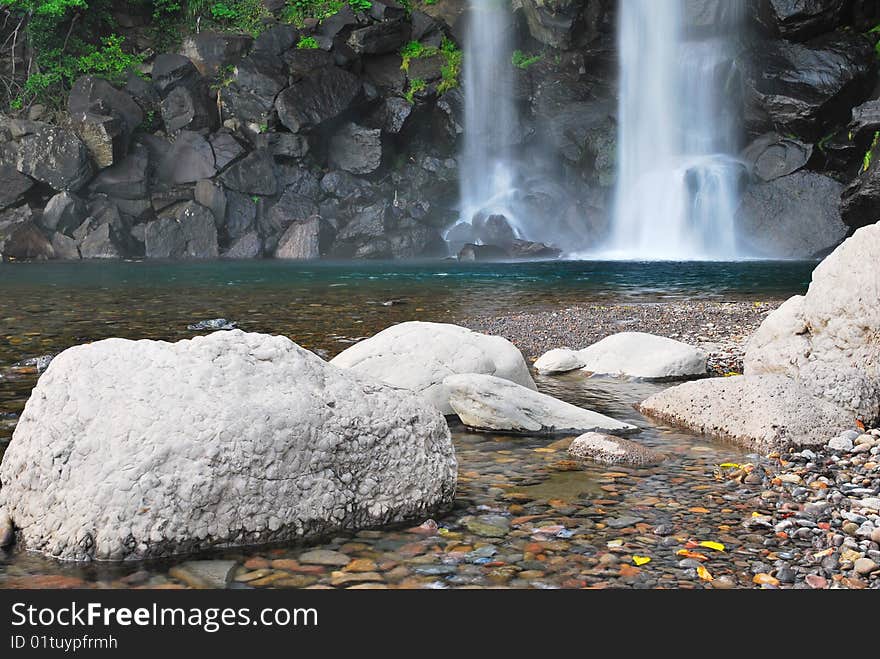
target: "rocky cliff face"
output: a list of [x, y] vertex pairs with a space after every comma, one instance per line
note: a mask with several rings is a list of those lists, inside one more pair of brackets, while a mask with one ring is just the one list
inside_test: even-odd
[[[455, 222], [463, 104], [451, 58], [463, 42], [468, 8], [465, 0], [443, 0], [408, 10], [393, 0], [374, 0], [368, 12], [355, 12], [347, 5], [334, 16], [298, 29], [276, 18], [257, 38], [239, 34], [204, 32], [185, 38], [178, 52], [155, 55], [144, 78], [132, 75], [123, 89], [91, 76], [76, 82], [64, 113], [31, 112], [0, 118], [0, 248], [3, 258], [256, 258], [400, 258], [447, 255], [450, 246], [440, 236]], [[880, 6], [871, 0], [752, 0], [750, 29], [731, 79], [748, 138], [741, 224], [747, 244], [789, 256], [808, 256], [841, 240], [849, 229], [880, 220], [876, 159], [868, 157], [880, 129], [880, 91], [874, 42], [865, 33], [880, 21]], [[582, 235], [581, 249], [596, 244], [607, 230], [611, 193], [616, 179], [616, 0], [515, 0], [511, 30], [523, 56], [517, 62], [515, 96], [522, 120], [512, 142], [531, 172], [521, 186], [527, 203]], [[687, 0], [689, 24], [696, 31], [730, 9], [724, 0]]]

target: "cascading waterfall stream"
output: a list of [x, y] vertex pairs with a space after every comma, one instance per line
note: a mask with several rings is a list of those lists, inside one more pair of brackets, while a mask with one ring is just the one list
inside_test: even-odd
[[736, 35], [745, 11], [743, 0], [730, 0], [719, 5], [717, 15], [699, 18], [699, 25], [693, 25], [684, 0], [621, 0], [619, 32], [621, 76], [618, 157], [619, 169], [611, 243], [605, 257], [626, 259], [665, 260], [735, 259], [737, 255], [735, 224], [738, 178], [743, 168], [734, 155], [738, 152], [737, 123], [728, 93]]

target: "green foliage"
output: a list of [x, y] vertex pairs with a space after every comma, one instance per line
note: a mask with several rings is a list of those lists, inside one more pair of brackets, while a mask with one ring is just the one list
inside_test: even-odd
[[353, 11], [358, 12], [368, 11], [372, 6], [372, 2], [368, 0], [288, 0], [287, 5], [283, 13], [283, 19], [287, 22], [302, 28], [307, 19], [314, 19], [320, 21], [335, 15], [347, 3]]
[[297, 44], [297, 49], [318, 49], [319, 47], [318, 41], [314, 37], [308, 36], [310, 37], [302, 37]]
[[528, 55], [520, 50], [515, 50], [512, 56], [512, 63], [514, 67], [525, 70], [543, 59], [543, 55], [540, 54], [536, 55]]
[[874, 152], [880, 142], [880, 131], [877, 131], [874, 136], [873, 141], [870, 147], [866, 153], [863, 160], [863, 165], [861, 170], [861, 174], [867, 171], [871, 166], [873, 158]]
[[349, 0], [349, 5], [353, 11], [358, 12], [364, 12], [368, 11], [372, 6], [372, 2], [369, 0]]
[[878, 58], [880, 58], [880, 23], [876, 26], [868, 31], [868, 35], [874, 40], [875, 44], [875, 50], [877, 54]]
[[422, 79], [418, 78], [410, 79], [409, 88], [405, 95], [406, 100], [411, 103], [415, 103], [415, 95], [427, 88], [426, 82]]
[[412, 59], [416, 59], [432, 57], [439, 52], [437, 48], [426, 46], [420, 42], [416, 41], [410, 41], [401, 48], [400, 53], [402, 60], [401, 69], [405, 71], [409, 70], [410, 63]]
[[450, 40], [444, 37], [440, 50], [445, 60], [445, 64], [441, 67], [442, 77], [441, 83], [438, 86], [438, 93], [442, 94], [454, 88], [458, 87], [463, 59], [463, 52]]
[[218, 2], [212, 6], [210, 12], [213, 19], [220, 21], [231, 21], [239, 17], [239, 13], [235, 7], [231, 7], [222, 2]]

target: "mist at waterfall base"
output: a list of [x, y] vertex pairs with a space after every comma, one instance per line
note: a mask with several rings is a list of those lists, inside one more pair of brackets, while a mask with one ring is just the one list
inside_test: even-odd
[[617, 188], [611, 238], [603, 257], [645, 260], [732, 260], [742, 256], [737, 248], [736, 225], [739, 180], [745, 169], [735, 155], [739, 151], [737, 118], [731, 109], [737, 106], [730, 94], [737, 34], [744, 17], [745, 3], [740, 0], [728, 0], [721, 11], [705, 24], [694, 26], [682, 0], [624, 0], [619, 6], [620, 91]]
[[510, 225], [515, 237], [560, 247], [570, 259], [668, 261], [737, 260], [748, 257], [737, 245], [736, 220], [740, 181], [746, 169], [738, 158], [740, 135], [733, 62], [746, 6], [744, 0], [721, 2], [714, 16], [689, 16], [686, 0], [620, 0], [619, 13], [620, 96], [618, 106], [618, 173], [608, 235], [600, 241], [586, 229], [590, 221], [582, 210], [573, 217], [559, 176], [533, 147], [521, 150], [516, 147], [520, 125], [514, 100], [510, 12], [504, 3], [474, 0], [469, 18], [464, 61], [465, 128], [461, 170], [461, 220], [446, 236], [455, 248], [468, 241], [490, 245], [499, 225]]

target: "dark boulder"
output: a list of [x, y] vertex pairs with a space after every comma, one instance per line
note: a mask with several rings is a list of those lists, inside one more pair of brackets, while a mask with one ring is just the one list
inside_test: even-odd
[[186, 38], [183, 42], [181, 50], [183, 55], [190, 59], [202, 75], [210, 78], [216, 76], [228, 67], [237, 63], [244, 57], [250, 48], [254, 39], [248, 35], [223, 32], [214, 32], [206, 31]]
[[327, 252], [333, 240], [334, 232], [331, 225], [316, 214], [305, 219], [296, 221], [289, 226], [279, 240], [275, 252], [275, 258], [291, 260], [309, 260], [319, 258]]
[[738, 233], [745, 249], [756, 256], [780, 258], [811, 258], [835, 246], [846, 237], [847, 229], [841, 220], [839, 202], [842, 186], [833, 179], [813, 172], [800, 171], [768, 182], [760, 182], [750, 185], [743, 194], [737, 216]]
[[0, 260], [45, 260], [55, 258], [55, 253], [49, 239], [37, 224], [29, 207], [25, 206], [0, 213]]
[[77, 247], [82, 259], [90, 260], [117, 259], [124, 258], [127, 254], [125, 247], [126, 240], [118, 234], [110, 222], [97, 220], [89, 217], [77, 231]]
[[381, 201], [355, 212], [348, 223], [338, 234], [330, 255], [341, 258], [387, 258], [391, 256], [391, 251], [385, 235], [390, 227], [390, 204], [386, 201]]
[[100, 173], [89, 186], [92, 192], [108, 194], [122, 199], [133, 200], [145, 199], [148, 195], [149, 178], [149, 151], [145, 146], [137, 145], [125, 158]]
[[214, 154], [217, 171], [221, 171], [244, 154], [246, 150], [231, 133], [225, 130], [221, 130], [211, 135], [208, 139]]
[[271, 196], [277, 193], [277, 183], [271, 155], [266, 150], [256, 150], [229, 167], [220, 177], [223, 183], [229, 188], [245, 194], [264, 196]]
[[333, 55], [322, 50], [316, 49], [293, 49], [284, 54], [283, 59], [284, 65], [291, 82], [297, 81], [311, 73], [319, 70], [335, 66], [335, 59]]
[[88, 208], [85, 202], [77, 196], [69, 192], [61, 192], [52, 197], [45, 206], [41, 219], [42, 224], [49, 232], [59, 232], [71, 236], [76, 229], [81, 226], [88, 214]]
[[597, 183], [608, 186], [615, 181], [616, 159], [616, 143], [617, 125], [614, 117], [615, 109], [610, 102], [578, 102], [567, 104], [544, 116], [540, 122], [540, 131], [567, 161], [580, 165], [596, 174]]
[[370, 17], [377, 21], [398, 21], [404, 19], [407, 15], [408, 9], [401, 4], [392, 0], [373, 0], [368, 11]]
[[504, 248], [493, 245], [488, 245], [466, 244], [461, 250], [458, 255], [458, 260], [467, 262], [490, 261], [502, 261], [511, 259], [509, 253]]
[[332, 47], [335, 40], [346, 28], [358, 26], [359, 21], [349, 4], [345, 2], [340, 10], [333, 15], [323, 20], [316, 29], [315, 36], [322, 49], [328, 50]]
[[511, 245], [517, 238], [516, 233], [507, 220], [503, 215], [492, 214], [494, 215], [479, 215], [473, 218], [471, 224], [472, 238], [484, 244], [497, 245], [505, 248]]
[[256, 229], [257, 221], [257, 205], [251, 197], [231, 190], [226, 190], [226, 198], [225, 219], [223, 223], [223, 232], [227, 242], [235, 241]]
[[276, 107], [281, 123], [293, 133], [308, 132], [341, 115], [360, 103], [364, 94], [363, 85], [357, 77], [347, 71], [334, 67], [313, 72], [294, 84], [277, 97]]
[[411, 30], [410, 24], [401, 20], [395, 20], [376, 23], [352, 31], [347, 40], [347, 44], [356, 55], [380, 55], [399, 51], [401, 47], [410, 40]]
[[0, 116], [0, 161], [5, 165], [14, 167], [18, 172], [45, 183], [55, 190], [77, 191], [91, 179], [95, 170], [88, 148], [74, 132], [55, 126], [40, 122], [13, 119]]
[[151, 193], [151, 203], [153, 210], [157, 213], [163, 212], [167, 209], [181, 203], [194, 200], [194, 191], [192, 187], [188, 186], [159, 189]]
[[331, 138], [329, 148], [329, 159], [334, 166], [353, 174], [363, 175], [372, 173], [379, 169], [382, 163], [382, 146], [381, 131], [377, 129], [371, 129], [352, 123], [346, 123]]
[[305, 221], [310, 217], [318, 214], [319, 210], [317, 204], [311, 199], [303, 196], [294, 189], [288, 189], [272, 207], [267, 214], [265, 219], [261, 218], [261, 228], [264, 235], [280, 234], [286, 231], [291, 224]]
[[224, 227], [226, 220], [228, 199], [227, 198], [227, 191], [220, 185], [210, 180], [203, 180], [196, 183], [193, 193], [193, 198], [196, 203], [210, 210], [214, 218], [218, 231]]
[[223, 258], [232, 259], [252, 259], [261, 257], [263, 252], [263, 246], [260, 238], [256, 231], [252, 231], [242, 236], [233, 242], [230, 246], [222, 255]]
[[412, 113], [413, 107], [408, 101], [400, 97], [392, 96], [384, 99], [383, 101], [369, 117], [366, 122], [369, 127], [378, 129], [387, 134], [397, 135], [403, 131]]
[[253, 44], [252, 53], [264, 53], [276, 57], [280, 56], [287, 51], [291, 49], [296, 45], [300, 38], [300, 31], [292, 25], [281, 24], [273, 27], [262, 32], [256, 39]]
[[153, 67], [153, 81], [161, 99], [160, 108], [166, 132], [170, 134], [182, 129], [197, 131], [205, 129], [213, 129], [218, 123], [216, 104], [211, 100], [207, 82], [189, 59], [181, 55], [171, 54], [162, 54], [156, 57]]
[[295, 163], [281, 163], [276, 166], [276, 171], [279, 188], [285, 191], [292, 191], [300, 195], [316, 201], [322, 196], [320, 179], [312, 170]]
[[447, 256], [446, 245], [436, 228], [426, 226], [410, 220], [387, 236], [391, 255], [394, 259], [405, 259], [425, 257]]
[[880, 140], [875, 140], [868, 155], [864, 158], [867, 168], [863, 165], [861, 173], [847, 186], [842, 195], [840, 208], [843, 221], [851, 228], [855, 229], [880, 222]]
[[520, 260], [550, 260], [559, 258], [562, 254], [562, 250], [542, 243], [522, 240], [514, 240], [511, 245], [507, 248], [508, 252], [512, 258]]
[[851, 142], [861, 149], [863, 153], [871, 146], [875, 136], [880, 129], [880, 100], [870, 100], [852, 110], [852, 117], [848, 130]]
[[0, 164], [0, 210], [3, 210], [20, 202], [26, 193], [34, 187], [35, 183], [33, 179], [20, 173], [13, 167], [4, 164]]
[[397, 54], [363, 58], [364, 73], [366, 78], [378, 88], [390, 92], [398, 92], [402, 93], [406, 85], [407, 79], [406, 72], [401, 69], [402, 57]]
[[230, 82], [220, 90], [220, 97], [225, 113], [252, 127], [255, 132], [272, 122], [276, 97], [287, 86], [288, 78], [279, 58], [265, 53], [254, 53], [239, 63]]
[[145, 246], [147, 258], [177, 259], [199, 259], [216, 258], [219, 254], [217, 234], [214, 218], [209, 210], [193, 202], [183, 204], [177, 209], [174, 217], [164, 217], [147, 224], [145, 234]]
[[792, 138], [786, 138], [774, 133], [767, 133], [754, 140], [743, 152], [742, 158], [750, 167], [755, 176], [762, 181], [767, 182], [792, 174], [806, 166], [813, 154], [813, 146]]
[[310, 148], [308, 140], [305, 136], [284, 132], [271, 132], [257, 135], [253, 139], [254, 146], [258, 149], [266, 149], [276, 160], [302, 160], [309, 154]]
[[527, 21], [529, 31], [532, 37], [541, 43], [554, 48], [564, 50], [570, 48], [573, 44], [576, 29], [579, 25], [582, 13], [586, 4], [579, 0], [555, 0], [551, 2], [543, 0], [523, 0], [522, 9]]
[[372, 200], [372, 189], [366, 181], [360, 179], [345, 171], [333, 171], [326, 174], [320, 181], [321, 190], [326, 194], [337, 199], [344, 200], [351, 202], [359, 202]]
[[458, 89], [453, 89], [441, 96], [436, 103], [434, 113], [434, 126], [439, 140], [454, 145], [458, 139], [464, 132], [464, 98], [462, 92]]
[[870, 41], [864, 36], [840, 33], [819, 38], [807, 45], [782, 41], [765, 42], [751, 50], [749, 56], [740, 63], [744, 71], [746, 122], [750, 130], [763, 133], [773, 129], [783, 134], [793, 134], [806, 141], [813, 141], [822, 136], [829, 125], [844, 123], [849, 120], [851, 109], [866, 99], [875, 83], [877, 67], [874, 49]]
[[129, 94], [116, 88], [104, 79], [91, 76], [83, 76], [76, 81], [68, 97], [68, 109], [76, 132], [87, 145], [96, 163], [101, 167], [107, 167], [124, 158], [134, 133], [145, 119], [141, 108]]
[[198, 133], [189, 131], [180, 131], [173, 143], [160, 160], [156, 171], [159, 181], [172, 185], [196, 182], [205, 179], [211, 179], [217, 172], [213, 149], [207, 140]]
[[757, 18], [759, 22], [771, 35], [794, 41], [804, 41], [816, 36], [833, 30], [839, 25], [846, 0], [758, 0]]
[[54, 252], [54, 257], [59, 260], [80, 260], [81, 256], [75, 239], [62, 233], [55, 233], [51, 235], [51, 245]]

